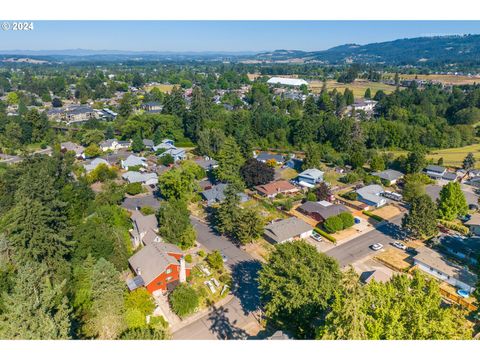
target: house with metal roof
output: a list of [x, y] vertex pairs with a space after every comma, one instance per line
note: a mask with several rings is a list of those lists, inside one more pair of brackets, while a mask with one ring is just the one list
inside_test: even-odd
[[387, 169], [385, 170], [380, 172], [376, 172], [372, 173], [372, 175], [378, 177], [389, 185], [392, 185], [396, 183], [396, 182], [404, 177], [403, 173], [396, 170], [391, 169]]
[[276, 77], [271, 77], [267, 82], [267, 84], [272, 85], [282, 85], [295, 87], [299, 87], [303, 85], [308, 85], [308, 82], [303, 79], [294, 78]]
[[387, 203], [387, 199], [381, 196], [384, 191], [382, 186], [376, 184], [372, 184], [361, 188], [356, 190], [358, 196], [358, 200], [363, 202], [370, 206], [377, 207], [381, 207]]
[[304, 221], [298, 218], [294, 217], [289, 218], [285, 219], [274, 222], [266, 226], [264, 232], [264, 237], [272, 243], [277, 244], [282, 243], [296, 239], [304, 239], [308, 237], [312, 234], [313, 227], [308, 224]]
[[298, 175], [297, 180], [298, 184], [302, 186], [311, 188], [323, 181], [323, 178], [324, 172], [320, 170], [313, 168], [305, 170]]

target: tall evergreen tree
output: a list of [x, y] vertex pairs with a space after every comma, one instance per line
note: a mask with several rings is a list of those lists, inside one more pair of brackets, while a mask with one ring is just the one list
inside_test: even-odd
[[417, 237], [424, 238], [432, 236], [436, 234], [438, 230], [436, 225], [437, 223], [436, 219], [437, 211], [435, 204], [428, 195], [424, 194], [419, 197], [412, 200], [410, 210], [408, 214], [405, 214], [402, 220], [402, 227], [408, 231], [412, 236]]
[[438, 201], [438, 214], [440, 218], [451, 221], [456, 219], [459, 216], [463, 216], [467, 214], [468, 210], [468, 205], [464, 194], [461, 188], [461, 185], [457, 182], [451, 182], [446, 185], [442, 187]]

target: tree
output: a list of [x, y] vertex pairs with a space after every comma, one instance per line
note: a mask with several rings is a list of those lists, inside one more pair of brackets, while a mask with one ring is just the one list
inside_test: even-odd
[[405, 168], [406, 173], [418, 173], [422, 171], [426, 164], [425, 156], [425, 152], [422, 150], [418, 150], [409, 153], [406, 159]]
[[58, 108], [63, 106], [63, 104], [60, 98], [56, 97], [52, 99], [52, 105], [54, 108]]
[[474, 157], [473, 153], [469, 152], [463, 161], [463, 169], [468, 170], [474, 169], [476, 161]]
[[206, 260], [209, 266], [214, 269], [216, 270], [220, 270], [224, 267], [222, 255], [221, 255], [220, 251], [216, 250], [206, 255]]
[[426, 238], [435, 235], [437, 232], [437, 220], [436, 222], [437, 209], [435, 204], [428, 195], [425, 194], [413, 199], [411, 203], [411, 207], [409, 213], [405, 214], [402, 220], [402, 227], [410, 233], [413, 237]]
[[330, 187], [324, 182], [321, 182], [315, 190], [316, 200], [319, 201], [329, 201], [332, 195]]
[[343, 225], [343, 229], [346, 229], [352, 227], [355, 223], [353, 215], [349, 212], [340, 213], [340, 214], [336, 216], [341, 219]]
[[137, 195], [144, 192], [144, 190], [142, 184], [139, 182], [135, 182], [137, 183], [130, 183], [126, 185], [125, 190], [127, 194], [132, 195]]
[[156, 306], [151, 294], [144, 288], [139, 288], [126, 294], [125, 299], [125, 310], [126, 308], [125, 316], [128, 329], [137, 328], [147, 328], [148, 326], [146, 319], [147, 316], [152, 314]]
[[145, 328], [136, 328], [128, 329], [121, 335], [120, 339], [123, 340], [163, 340], [168, 339], [167, 332], [165, 329], [161, 329], [149, 327]]
[[298, 338], [312, 338], [314, 334], [315, 324], [325, 313], [335, 290], [339, 285], [341, 274], [337, 262], [324, 254], [317, 251], [315, 247], [303, 241], [296, 241], [278, 245], [271, 254], [268, 261], [259, 272], [258, 280], [260, 292], [268, 322], [282, 329], [288, 330]]
[[110, 168], [107, 164], [101, 163], [93, 170], [88, 174], [87, 175], [87, 180], [89, 183], [100, 182], [104, 182], [108, 180], [112, 180], [116, 178], [118, 176], [117, 175], [116, 171], [112, 168]]
[[226, 138], [224, 133], [221, 129], [217, 128], [208, 128], [199, 132], [197, 141], [198, 147], [198, 151], [201, 155], [205, 155], [211, 157], [215, 156], [224, 144]]
[[65, 294], [65, 281], [59, 284], [53, 283], [46, 266], [40, 263], [27, 262], [17, 270], [12, 292], [3, 294], [3, 311], [0, 315], [0, 338], [13, 340], [17, 339], [26, 340], [44, 340], [67, 339], [71, 338], [71, 326], [70, 315], [71, 311]]
[[234, 237], [243, 244], [251, 243], [262, 235], [264, 228], [264, 222], [262, 217], [259, 213], [255, 208], [246, 208], [244, 209], [240, 209], [239, 213], [235, 220], [234, 232], [233, 233]]
[[343, 223], [342, 219], [337, 216], [332, 216], [325, 220], [323, 224], [324, 229], [329, 233], [332, 234], [337, 232], [343, 230]]
[[93, 143], [86, 148], [84, 152], [86, 157], [89, 158], [93, 158], [101, 155], [102, 153], [102, 152], [98, 145], [97, 145]]
[[234, 187], [230, 185], [226, 188], [224, 192], [225, 198], [218, 208], [215, 214], [215, 219], [216, 227], [219, 232], [223, 234], [232, 234], [235, 228], [236, 220], [239, 215], [240, 210], [239, 206], [240, 200]]
[[190, 168], [184, 169], [186, 168], [178, 167], [180, 168], [175, 168], [161, 175], [159, 179], [158, 185], [160, 192], [164, 198], [168, 200], [173, 199], [189, 199], [197, 188], [195, 181], [195, 172]]
[[381, 171], [385, 170], [386, 166], [385, 167], [385, 162], [382, 156], [376, 155], [375, 155], [371, 158], [370, 162], [370, 166], [371, 170], [376, 171]]
[[384, 283], [373, 281], [363, 287], [359, 286], [358, 279], [353, 272], [348, 273], [339, 289], [336, 293], [332, 304], [331, 311], [325, 318], [325, 325], [320, 327], [317, 337], [325, 339], [420, 340], [460, 339], [471, 339], [472, 333], [465, 319], [465, 312], [454, 306], [444, 306], [439, 286], [435, 280], [428, 279], [418, 271], [414, 271], [413, 277], [403, 274], [394, 276], [390, 281]]
[[184, 200], [170, 199], [171, 200], [162, 202], [157, 215], [159, 226], [159, 233], [165, 240], [178, 246], [183, 249], [187, 249], [191, 247], [195, 244], [196, 234], [190, 222], [190, 214]]
[[449, 182], [448, 184], [442, 187], [438, 201], [438, 214], [440, 218], [451, 221], [456, 219], [459, 216], [463, 216], [467, 214], [468, 210], [468, 205], [461, 187], [460, 183], [456, 182]]
[[241, 153], [240, 149], [233, 137], [227, 137], [223, 145], [217, 155], [218, 167], [216, 170], [215, 174], [218, 180], [229, 183], [240, 185], [242, 182], [239, 175], [240, 174], [240, 170], [244, 163], [244, 159]]
[[92, 295], [91, 318], [89, 318], [85, 326], [85, 332], [87, 336], [97, 337], [98, 339], [111, 340], [118, 338], [126, 326], [124, 318], [124, 298], [125, 286], [113, 264], [102, 258], [98, 260], [93, 269], [92, 278]]
[[321, 164], [321, 158], [322, 154], [320, 145], [315, 143], [308, 143], [305, 149], [305, 158], [303, 162], [302, 167], [303, 170], [315, 168], [320, 168]]
[[169, 300], [173, 311], [179, 316], [183, 318], [193, 313], [199, 304], [199, 297], [196, 291], [190, 286], [184, 283], [178, 285], [170, 295]]
[[367, 88], [364, 94], [364, 98], [367, 99], [371, 99], [372, 95], [371, 93], [371, 89], [369, 88]]
[[169, 166], [175, 163], [175, 161], [172, 155], [167, 153], [168, 154], [164, 154], [160, 159], [161, 164], [165, 166]]
[[249, 158], [246, 162], [241, 168], [240, 171], [242, 177], [246, 185], [250, 188], [258, 185], [262, 185], [273, 181], [274, 177], [274, 169], [262, 162], [258, 161], [253, 158]]
[[425, 194], [425, 186], [432, 183], [432, 181], [426, 174], [420, 173], [413, 174], [409, 174], [405, 175], [404, 180], [403, 198], [406, 202], [410, 202], [424, 194]]
[[143, 141], [139, 133], [137, 133], [133, 138], [131, 147], [132, 151], [138, 153], [144, 150], [145, 148], [145, 144], [144, 146]]

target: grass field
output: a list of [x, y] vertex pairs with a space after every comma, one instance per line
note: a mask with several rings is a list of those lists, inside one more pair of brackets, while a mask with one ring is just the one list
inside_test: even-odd
[[[431, 75], [399, 74], [400, 80], [409, 80], [417, 78], [418, 80], [437, 81], [441, 82], [445, 84], [460, 85], [466, 85], [475, 83], [480, 83], [480, 77], [453, 75], [441, 75], [433, 74]], [[394, 73], [388, 73], [383, 76], [384, 79], [394, 79]]]
[[158, 85], [146, 86], [143, 88], [148, 92], [152, 90], [152, 89], [156, 87], [157, 88], [162, 92], [165, 93], [170, 93], [173, 88], [176, 85], [166, 84], [156, 84]]
[[[367, 88], [370, 88], [373, 97], [378, 90], [383, 90], [387, 95], [395, 90], [395, 86], [377, 82], [371, 82], [367, 80], [356, 80], [355, 82], [348, 84], [339, 83], [333, 80], [329, 80], [327, 83], [327, 88], [329, 91], [335, 89], [338, 91], [342, 92], [342, 94], [346, 87], [353, 91], [355, 98], [363, 98], [364, 95]], [[323, 81], [310, 81], [310, 87], [313, 92], [320, 92], [323, 86]]]
[[[443, 158], [444, 165], [448, 166], [457, 167], [462, 167], [462, 163], [464, 159], [468, 153], [472, 152], [477, 162], [480, 162], [480, 144], [474, 144], [463, 147], [443, 149], [441, 150], [432, 150], [426, 157], [427, 159], [437, 161], [439, 158]], [[392, 153], [396, 157], [403, 155], [407, 155], [408, 151], [385, 151], [388, 153]]]

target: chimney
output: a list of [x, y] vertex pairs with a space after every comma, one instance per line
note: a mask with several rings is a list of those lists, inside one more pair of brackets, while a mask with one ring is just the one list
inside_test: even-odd
[[182, 256], [179, 261], [180, 261], [179, 279], [179, 282], [182, 283], [186, 281], [186, 268], [184, 256]]
[[137, 274], [137, 275], [141, 276], [141, 271], [140, 267], [137, 267], [135, 270]]

